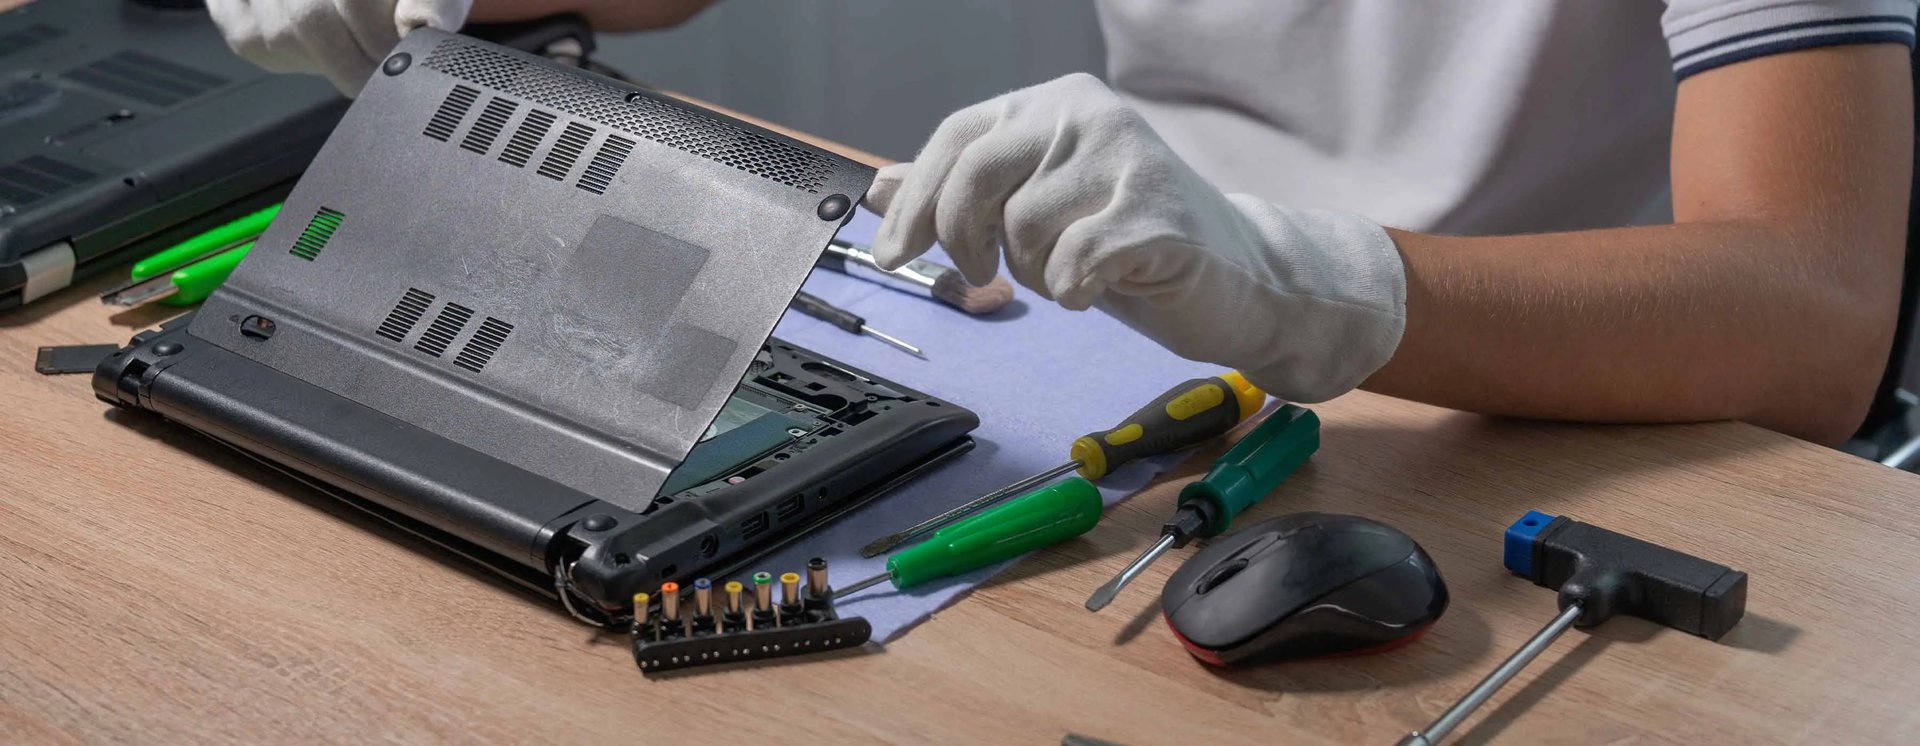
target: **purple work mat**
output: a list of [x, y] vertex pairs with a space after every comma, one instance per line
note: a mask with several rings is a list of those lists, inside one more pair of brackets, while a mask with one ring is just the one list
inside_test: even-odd
[[[871, 326], [923, 348], [929, 360], [921, 361], [869, 337], [853, 335], [790, 310], [775, 329], [778, 337], [973, 410], [981, 419], [975, 450], [785, 548], [760, 565], [771, 571], [798, 570], [810, 556], [826, 557], [833, 581], [842, 585], [883, 571], [886, 557], [860, 558], [860, 546], [998, 487], [1063, 462], [1070, 440], [1091, 430], [1104, 429], [1179, 381], [1221, 373], [1221, 367], [1181, 359], [1100, 312], [1070, 312], [1019, 287], [1012, 305], [986, 317], [974, 317], [915, 294], [825, 270], [816, 270], [804, 285], [808, 291], [864, 317]], [[883, 583], [839, 602], [842, 614], [865, 616], [873, 625], [875, 641], [890, 641], [1017, 560], [902, 591]], [[1143, 488], [1153, 476], [1178, 464], [1185, 456], [1178, 454], [1139, 461], [1105, 478], [1100, 487], [1109, 506]], [[838, 234], [850, 242], [868, 243], [879, 225], [879, 217], [862, 210]], [[938, 246], [927, 258], [949, 264]]]

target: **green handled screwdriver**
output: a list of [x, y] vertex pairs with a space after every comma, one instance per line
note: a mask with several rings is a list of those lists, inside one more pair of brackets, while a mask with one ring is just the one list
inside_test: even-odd
[[889, 558], [885, 572], [835, 590], [836, 599], [891, 579], [896, 588], [903, 589], [932, 580], [953, 576], [1027, 553], [1087, 533], [1099, 520], [1104, 506], [1098, 489], [1085, 479], [1072, 478], [1026, 494], [938, 531], [932, 537]]
[[251, 247], [254, 240], [264, 233], [282, 206], [277, 203], [196, 235], [136, 263], [132, 269], [130, 282], [109, 291], [101, 296], [102, 303], [118, 306], [134, 306], [157, 301], [170, 305], [188, 305], [203, 300], [223, 283]]
[[1167, 550], [1187, 545], [1195, 536], [1210, 537], [1226, 531], [1235, 516], [1266, 497], [1319, 447], [1319, 420], [1312, 411], [1290, 404], [1282, 406], [1215, 461], [1204, 477], [1183, 487], [1174, 516], [1163, 525], [1161, 539], [1091, 596], [1084, 606], [1091, 611], [1097, 611], [1109, 604], [1121, 590]]
[[861, 549], [863, 557], [873, 557], [997, 501], [1076, 471], [1086, 479], [1098, 481], [1113, 470], [1142, 457], [1157, 455], [1196, 445], [1225, 434], [1260, 410], [1267, 395], [1235, 371], [1218, 376], [1189, 380], [1171, 388], [1114, 427], [1080, 436], [1071, 443], [1067, 462], [994, 491], [893, 534], [878, 538]]

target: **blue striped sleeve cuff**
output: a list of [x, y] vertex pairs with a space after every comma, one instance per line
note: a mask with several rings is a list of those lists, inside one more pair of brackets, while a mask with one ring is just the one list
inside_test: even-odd
[[1764, 56], [1814, 47], [1871, 43], [1899, 43], [1911, 48], [1915, 45], [1916, 0], [1671, 0], [1662, 21], [1672, 53], [1672, 65], [1678, 80], [1719, 67]]

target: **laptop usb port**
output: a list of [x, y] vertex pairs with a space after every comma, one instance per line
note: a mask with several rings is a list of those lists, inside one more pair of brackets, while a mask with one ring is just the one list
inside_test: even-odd
[[769, 526], [769, 519], [767, 513], [763, 511], [740, 523], [740, 535], [743, 540], [751, 539], [766, 530]]
[[778, 521], [784, 522], [798, 515], [804, 507], [804, 494], [796, 493], [783, 501], [775, 507], [775, 516]]

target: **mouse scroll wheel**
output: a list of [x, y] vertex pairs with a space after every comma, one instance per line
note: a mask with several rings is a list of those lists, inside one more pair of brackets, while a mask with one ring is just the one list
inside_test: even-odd
[[1209, 592], [1246, 568], [1250, 561], [1245, 558], [1239, 558], [1215, 567], [1210, 570], [1200, 578], [1196, 592], [1202, 594]]

